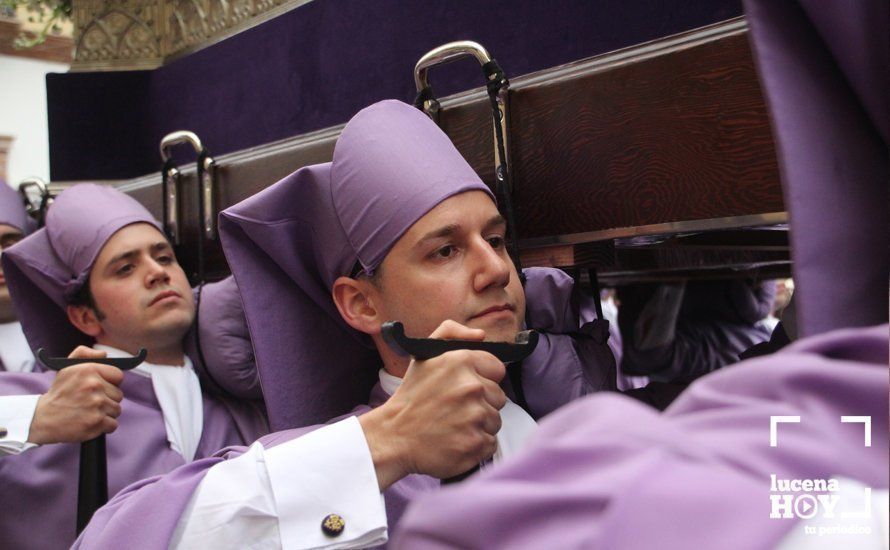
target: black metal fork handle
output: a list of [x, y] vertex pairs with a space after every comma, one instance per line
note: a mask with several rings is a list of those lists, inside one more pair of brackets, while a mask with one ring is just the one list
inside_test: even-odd
[[401, 322], [396, 321], [384, 323], [382, 327], [382, 335], [385, 342], [398, 354], [404, 356], [411, 356], [418, 360], [424, 360], [436, 357], [450, 351], [463, 350], [476, 350], [489, 352], [504, 363], [512, 363], [521, 361], [533, 352], [538, 342], [539, 337], [538, 333], [532, 330], [522, 331], [517, 334], [514, 343], [461, 340], [449, 340], [429, 338], [411, 338], [406, 336]]
[[[76, 533], [80, 534], [89, 522], [95, 512], [108, 501], [107, 461], [105, 433], [95, 438], [81, 443], [79, 468]], [[49, 357], [45, 350], [41, 348], [36, 353], [38, 360], [48, 368], [58, 371], [71, 366], [84, 363], [98, 363], [113, 366], [122, 370], [130, 370], [143, 362], [147, 355], [147, 349], [141, 349], [137, 356], [130, 358], [57, 358]]]

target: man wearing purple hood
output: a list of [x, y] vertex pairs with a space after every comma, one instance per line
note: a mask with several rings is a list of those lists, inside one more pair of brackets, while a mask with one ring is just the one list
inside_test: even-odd
[[79, 452], [77, 443], [107, 432], [108, 487], [111, 495], [141, 478], [164, 473], [230, 445], [248, 443], [267, 431], [263, 412], [254, 406], [204, 394], [190, 359], [183, 351], [183, 339], [196, 317], [192, 290], [156, 220], [135, 200], [111, 188], [84, 183], [62, 192], [47, 212], [46, 226], [4, 252], [2, 262], [19, 318], [32, 349], [44, 348], [54, 357], [74, 351], [72, 357], [130, 357], [145, 347], [148, 360], [126, 374], [108, 365], [86, 363], [55, 372], [0, 375], [0, 405], [7, 415], [11, 403], [19, 413], [9, 420], [7, 433], [0, 440], [8, 452], [19, 453], [0, 459], [0, 524], [4, 546], [15, 548], [61, 548], [74, 542]]
[[618, 395], [586, 397], [546, 418], [522, 455], [457, 487], [417, 500], [406, 513], [394, 546], [414, 550], [453, 548], [604, 548], [875, 549], [888, 547], [888, 433], [887, 216], [890, 128], [887, 81], [890, 5], [884, 0], [850, 2], [745, 0], [755, 57], [772, 117], [785, 200], [789, 210], [797, 305], [797, 329], [805, 337], [770, 356], [748, 360], [700, 378], [661, 415]]
[[[381, 338], [381, 324], [394, 319], [403, 322], [410, 336], [511, 342], [524, 323], [548, 332], [522, 366], [526, 399], [535, 415], [543, 415], [585, 392], [615, 388], [614, 360], [607, 345], [606, 323], [587, 322], [583, 334], [570, 336], [589, 315], [573, 313], [570, 277], [556, 270], [528, 269], [525, 292], [505, 249], [505, 224], [490, 192], [442, 132], [423, 113], [398, 101], [384, 101], [361, 111], [346, 126], [337, 143], [332, 163], [307, 167], [221, 214], [220, 229], [227, 258], [240, 288], [271, 424], [278, 431], [251, 446], [127, 490], [98, 512], [79, 542], [84, 547], [106, 547], [125, 534], [133, 539], [134, 512], [166, 500], [165, 512], [136, 533], [139, 546], [154, 548], [183, 547], [205, 544], [239, 547], [251, 544], [273, 547], [362, 547], [383, 544], [410, 499], [440, 487], [439, 479], [461, 473], [474, 463], [463, 458], [439, 465], [448, 456], [453, 420], [442, 414], [430, 427], [408, 424], [405, 415], [392, 414], [418, 398], [416, 378], [440, 372], [435, 394], [446, 396], [467, 387], [459, 375], [467, 367], [497, 381], [503, 374], [503, 365], [487, 352], [458, 351], [419, 363], [395, 354]], [[480, 458], [508, 456], [520, 448], [536, 424], [493, 383], [484, 392], [492, 407], [475, 422], [494, 436]], [[379, 426], [407, 426], [391, 434], [388, 444], [400, 450], [402, 467], [388, 474], [379, 467]], [[319, 429], [291, 429], [350, 411], [354, 416]], [[417, 437], [423, 432], [438, 425], [436, 437]]]
[[[34, 356], [28, 345], [12, 305], [12, 299], [1, 267], [0, 270], [0, 372], [30, 372], [34, 366]], [[27, 215], [21, 198], [17, 192], [0, 179], [0, 253], [22, 239], [34, 229], [35, 222]]]

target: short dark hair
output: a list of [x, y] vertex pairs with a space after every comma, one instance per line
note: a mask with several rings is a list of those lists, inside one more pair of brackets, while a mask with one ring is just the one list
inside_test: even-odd
[[104, 319], [105, 315], [97, 306], [93, 295], [90, 288], [90, 281], [88, 277], [81, 287], [77, 291], [68, 301], [68, 305], [75, 306], [84, 306], [93, 310], [100, 321]]
[[382, 264], [378, 265], [371, 275], [368, 276], [369, 281], [380, 290], [382, 287]]
[[375, 286], [382, 289], [382, 263], [369, 275], [365, 272], [361, 263], [357, 260], [350, 275], [350, 278], [357, 279], [361, 277], [365, 277]]

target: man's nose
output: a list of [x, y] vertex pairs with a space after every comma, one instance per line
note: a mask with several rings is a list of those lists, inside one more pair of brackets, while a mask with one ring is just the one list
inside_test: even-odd
[[506, 286], [509, 282], [511, 273], [510, 264], [506, 257], [500, 251], [493, 248], [486, 240], [482, 239], [480, 244], [475, 247], [477, 249], [474, 254], [477, 258], [478, 265], [474, 277], [474, 287], [477, 292], [481, 292], [491, 286], [502, 287]]
[[148, 262], [148, 271], [146, 277], [147, 286], [151, 287], [159, 283], [166, 283], [170, 281], [170, 276], [167, 267], [153, 259], [149, 259]]

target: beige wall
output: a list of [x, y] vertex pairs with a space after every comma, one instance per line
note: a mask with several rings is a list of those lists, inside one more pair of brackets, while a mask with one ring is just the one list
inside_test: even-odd
[[49, 72], [66, 72], [69, 65], [19, 57], [0, 55], [0, 136], [13, 138], [7, 157], [7, 181], [14, 186], [26, 176], [37, 176], [49, 181], [48, 123], [47, 118], [45, 75]]

